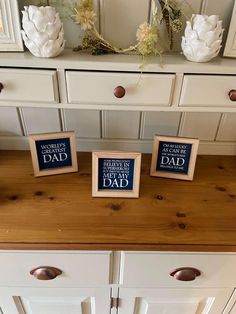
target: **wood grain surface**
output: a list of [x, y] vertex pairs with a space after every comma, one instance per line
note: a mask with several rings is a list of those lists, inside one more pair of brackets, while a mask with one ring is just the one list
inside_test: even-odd
[[236, 156], [198, 156], [196, 166], [195, 174], [193, 182], [159, 178], [149, 176], [151, 155], [142, 155], [142, 168], [140, 194], [140, 199], [92, 198], [91, 193], [91, 153], [78, 153], [79, 172], [54, 176], [34, 178], [31, 160], [29, 152], [17, 151], [0, 151], [0, 249], [69, 249], [157, 250], [222, 251], [236, 251]]

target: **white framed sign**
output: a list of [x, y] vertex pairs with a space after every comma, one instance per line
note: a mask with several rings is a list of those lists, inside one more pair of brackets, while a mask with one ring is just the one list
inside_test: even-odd
[[24, 50], [23, 45], [21, 34], [21, 28], [20, 23], [19, 10], [17, 0], [0, 0], [0, 51], [22, 51]]
[[236, 57], [236, 2], [235, 0], [234, 8], [232, 14], [230, 25], [229, 29], [225, 46], [223, 55], [227, 57]]

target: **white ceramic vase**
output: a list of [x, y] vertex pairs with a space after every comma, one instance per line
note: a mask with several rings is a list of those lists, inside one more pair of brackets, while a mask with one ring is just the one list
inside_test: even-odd
[[25, 45], [34, 56], [39, 57], [49, 58], [58, 56], [63, 50], [65, 45], [63, 25], [60, 19], [59, 15], [56, 11], [54, 7], [48, 6], [43, 6], [39, 7], [32, 5], [24, 7], [24, 11], [22, 11], [23, 16], [22, 19], [22, 27], [23, 25], [22, 35]]
[[200, 62], [207, 62], [217, 56], [220, 50], [221, 46], [223, 33], [222, 22], [217, 15], [213, 15], [209, 16], [205, 15], [193, 14], [191, 20], [186, 22], [185, 34], [182, 38], [182, 50], [185, 56], [189, 61]]

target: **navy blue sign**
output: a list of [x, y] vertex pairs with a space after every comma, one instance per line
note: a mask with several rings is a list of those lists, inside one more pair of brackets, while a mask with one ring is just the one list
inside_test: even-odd
[[134, 159], [129, 159], [109, 158], [98, 158], [98, 190], [133, 190], [134, 167]]
[[179, 143], [173, 142], [160, 141], [159, 144], [158, 156], [157, 160], [156, 171], [172, 172], [186, 174], [188, 173], [189, 164], [191, 153], [192, 148], [192, 144]]
[[37, 140], [36, 143], [35, 141], [38, 159], [39, 169], [42, 170], [58, 168], [65, 167], [71, 167], [72, 165], [71, 151], [70, 140], [69, 138], [62, 138], [60, 139]]

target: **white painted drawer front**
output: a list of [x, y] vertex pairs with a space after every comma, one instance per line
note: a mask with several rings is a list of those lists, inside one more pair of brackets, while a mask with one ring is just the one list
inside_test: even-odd
[[[128, 252], [124, 254], [124, 270], [123, 277], [121, 274], [121, 283], [123, 278], [123, 285], [130, 287], [182, 287], [234, 287], [236, 282], [236, 275], [235, 271], [236, 259], [236, 254], [228, 254], [192, 253], [162, 253], [140, 252]], [[197, 268], [202, 274], [193, 281], [180, 281], [171, 276], [170, 273], [176, 269], [183, 267], [190, 267]]]
[[[66, 75], [67, 80], [68, 98], [69, 103], [90, 104], [98, 104], [102, 105], [107, 104], [134, 105], [147, 105], [170, 106], [171, 104], [173, 87], [174, 85], [175, 75], [169, 74], [164, 74], [160, 75], [156, 74], [142, 74], [140, 79], [140, 73], [111, 73], [68, 71]], [[125, 87], [126, 93], [123, 98], [116, 98], [113, 93], [114, 89], [118, 86]]]
[[54, 103], [58, 102], [58, 91], [56, 71], [50, 70], [34, 70], [26, 69], [28, 70], [20, 69], [0, 69], [0, 80], [4, 87], [0, 95], [0, 101], [35, 102], [45, 102]]
[[227, 106], [236, 107], [236, 103], [230, 100], [228, 95], [229, 91], [236, 88], [236, 76], [198, 75], [186, 75], [184, 78], [182, 92], [180, 102], [180, 106], [207, 106], [212, 107], [223, 106], [221, 107]]
[[[110, 264], [110, 252], [94, 252], [64, 253], [59, 251], [50, 253], [46, 252], [22, 252], [0, 253], [0, 286], [10, 285], [11, 286], [24, 286], [47, 287], [80, 287], [99, 286], [109, 284]], [[49, 266], [57, 268], [61, 270], [62, 274], [52, 280], [37, 280], [34, 276], [30, 275], [30, 271], [41, 266]]]

